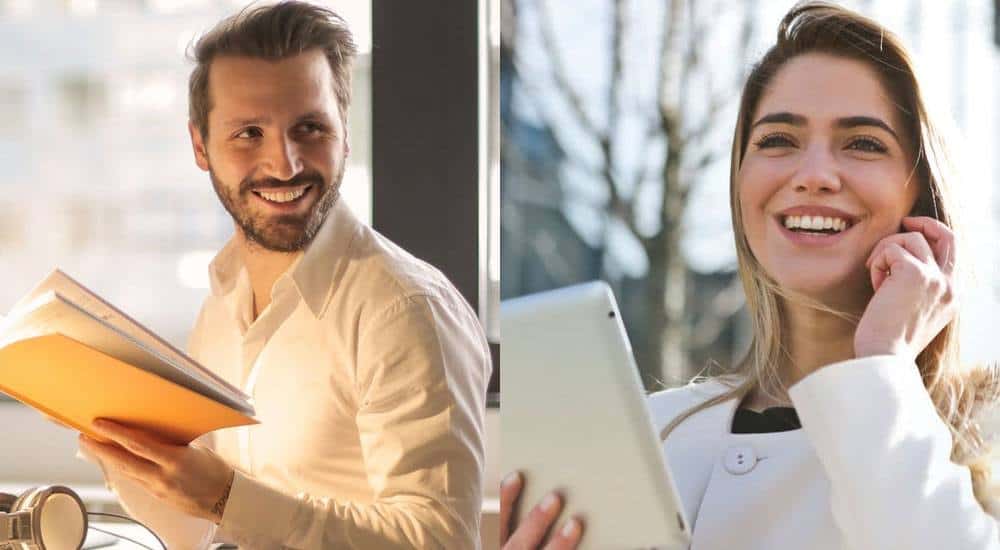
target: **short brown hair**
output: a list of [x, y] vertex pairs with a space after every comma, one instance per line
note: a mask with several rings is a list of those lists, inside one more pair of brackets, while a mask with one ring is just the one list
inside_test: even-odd
[[346, 112], [350, 102], [352, 62], [357, 50], [350, 31], [344, 20], [331, 10], [299, 1], [284, 1], [276, 4], [248, 8], [222, 21], [199, 39], [193, 47], [191, 56], [196, 63], [189, 80], [189, 118], [204, 138], [208, 136], [208, 115], [213, 106], [209, 92], [209, 71], [211, 63], [217, 56], [226, 55], [256, 57], [271, 60], [279, 60], [317, 48], [323, 50], [331, 69], [341, 118], [346, 122]]

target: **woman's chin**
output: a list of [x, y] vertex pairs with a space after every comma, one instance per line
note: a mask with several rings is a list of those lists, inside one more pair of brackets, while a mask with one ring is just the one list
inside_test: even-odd
[[853, 297], [865, 293], [867, 289], [867, 280], [851, 273], [839, 273], [829, 270], [800, 270], [794, 273], [787, 273], [773, 278], [784, 289], [793, 293], [802, 295], [829, 304], [853, 302]]

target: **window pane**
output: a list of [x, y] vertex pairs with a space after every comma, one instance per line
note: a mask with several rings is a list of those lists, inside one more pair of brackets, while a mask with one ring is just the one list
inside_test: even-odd
[[[0, 0], [0, 160], [3, 164], [0, 199], [0, 262], [4, 267], [4, 285], [0, 286], [0, 311], [4, 312], [23, 294], [52, 269], [58, 266], [175, 344], [182, 346], [208, 288], [207, 263], [234, 232], [232, 222], [216, 197], [207, 175], [195, 166], [187, 131], [187, 79], [193, 65], [184, 55], [191, 41], [224, 17], [241, 9], [246, 2], [210, 0]], [[348, 20], [359, 47], [349, 119], [352, 150], [342, 192], [362, 220], [371, 220], [370, 143], [370, 97], [371, 7], [369, 2], [324, 2]]]

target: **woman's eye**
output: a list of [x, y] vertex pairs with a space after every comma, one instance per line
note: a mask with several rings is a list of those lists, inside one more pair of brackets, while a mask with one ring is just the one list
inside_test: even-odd
[[872, 153], [885, 153], [889, 150], [883, 144], [874, 138], [864, 137], [860, 137], [851, 141], [848, 147], [855, 150]]
[[260, 137], [263, 135], [259, 128], [252, 127], [244, 129], [234, 136], [235, 138], [242, 139], [248, 139]]
[[783, 134], [771, 134], [763, 137], [756, 141], [755, 145], [759, 148], [789, 147], [794, 145], [791, 139], [787, 136]]

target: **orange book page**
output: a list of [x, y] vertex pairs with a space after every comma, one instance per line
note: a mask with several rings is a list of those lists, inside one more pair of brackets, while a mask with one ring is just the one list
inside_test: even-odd
[[153, 432], [165, 441], [180, 445], [188, 443], [204, 433], [227, 427], [256, 424], [256, 420], [197, 393], [88, 347], [60, 334], [52, 334], [19, 341], [0, 349], [0, 390], [71, 428], [99, 440], [107, 441], [91, 429], [92, 420], [101, 417]]

